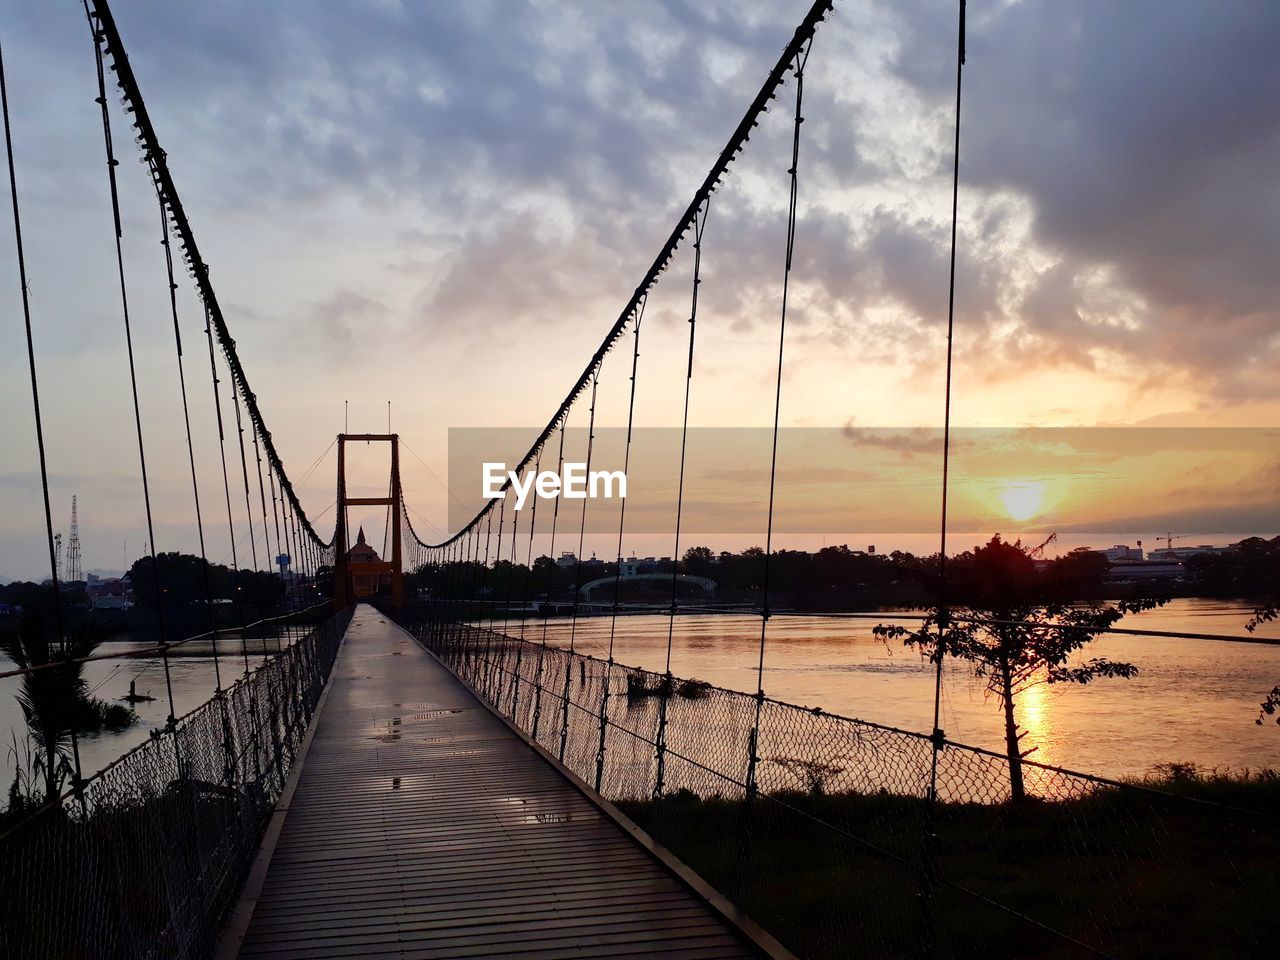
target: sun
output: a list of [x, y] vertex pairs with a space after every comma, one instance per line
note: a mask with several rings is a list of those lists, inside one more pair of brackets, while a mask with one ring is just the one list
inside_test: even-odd
[[1026, 522], [1039, 514], [1044, 500], [1045, 488], [1043, 482], [1028, 480], [1014, 480], [1006, 482], [1001, 488], [999, 495], [1008, 517], [1017, 522]]

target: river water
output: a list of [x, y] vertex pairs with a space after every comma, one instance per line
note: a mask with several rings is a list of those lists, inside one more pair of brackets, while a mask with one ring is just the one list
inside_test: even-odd
[[[1163, 763], [1186, 762], [1217, 769], [1280, 769], [1280, 728], [1273, 722], [1257, 726], [1258, 704], [1280, 680], [1280, 623], [1262, 625], [1254, 635], [1276, 644], [1107, 635], [1086, 646], [1084, 655], [1133, 662], [1140, 670], [1134, 679], [1099, 680], [1087, 685], [1037, 685], [1020, 698], [1016, 716], [1028, 733], [1023, 745], [1037, 747], [1030, 759], [1107, 776], [1142, 776]], [[764, 690], [775, 699], [926, 733], [932, 725], [934, 670], [912, 650], [875, 640], [871, 629], [879, 620], [787, 616], [771, 619], [767, 633]], [[672, 674], [701, 679], [729, 689], [754, 692], [761, 630], [759, 617], [731, 615], [680, 615], [675, 620], [671, 658]], [[952, 740], [1003, 751], [1003, 725], [998, 703], [961, 663], [950, 662], [944, 673], [941, 725]], [[1246, 636], [1249, 607], [1237, 603], [1181, 598], [1160, 609], [1126, 618], [1119, 627]], [[619, 618], [614, 656], [618, 662], [660, 672], [664, 669], [669, 620], [664, 614]], [[607, 616], [548, 623], [547, 642], [566, 645], [572, 628], [580, 651], [606, 656], [611, 619]], [[540, 640], [542, 623], [526, 624], [526, 637]]]
[[[1140, 673], [1132, 680], [1101, 680], [1087, 686], [1038, 686], [1022, 696], [1017, 712], [1036, 760], [1109, 776], [1143, 775], [1162, 762], [1192, 762], [1208, 769], [1280, 768], [1280, 726], [1255, 724], [1260, 699], [1280, 680], [1280, 623], [1261, 627], [1255, 636], [1275, 640], [1276, 645], [1110, 635], [1092, 642], [1085, 654], [1133, 662]], [[912, 650], [877, 642], [870, 632], [877, 620], [786, 616], [771, 620], [767, 634], [764, 687], [770, 697], [917, 731], [928, 731], [932, 721], [933, 673]], [[675, 622], [670, 669], [678, 676], [699, 678], [732, 690], [755, 691], [760, 618], [736, 615], [680, 615]], [[80, 742], [82, 767], [89, 776], [163, 726], [169, 710], [161, 661], [123, 657], [86, 664], [85, 675], [96, 696], [114, 700], [128, 693], [130, 679], [136, 678], [138, 691], [157, 699], [135, 705], [141, 721], [122, 731], [84, 735]], [[945, 672], [941, 723], [950, 739], [1000, 751], [1003, 733], [997, 703], [960, 663], [949, 663]], [[1160, 609], [1125, 619], [1122, 627], [1243, 635], [1250, 609], [1243, 604], [1182, 598]], [[666, 655], [668, 618], [662, 614], [619, 618], [615, 654], [616, 661], [661, 672]], [[211, 698], [216, 683], [211, 647], [169, 659], [176, 714], [181, 715]], [[7, 789], [14, 767], [11, 742], [25, 730], [17, 701], [18, 677], [0, 680], [0, 789]], [[567, 644], [571, 628], [580, 651], [606, 655], [610, 617], [550, 621], [547, 642]], [[238, 639], [222, 638], [218, 648], [224, 686], [242, 675], [246, 665]], [[526, 637], [541, 638], [541, 621], [526, 623]], [[247, 658], [250, 669], [262, 661], [261, 641]], [[102, 648], [124, 650], [144, 644], [122, 643]], [[11, 665], [0, 655], [0, 671]]]

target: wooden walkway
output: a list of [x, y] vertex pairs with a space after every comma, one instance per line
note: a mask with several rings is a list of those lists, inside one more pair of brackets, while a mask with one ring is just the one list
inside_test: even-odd
[[477, 700], [405, 632], [362, 604], [351, 623], [325, 702], [239, 953], [245, 958], [412, 957], [513, 957], [543, 960], [573, 957], [741, 958], [763, 955]]

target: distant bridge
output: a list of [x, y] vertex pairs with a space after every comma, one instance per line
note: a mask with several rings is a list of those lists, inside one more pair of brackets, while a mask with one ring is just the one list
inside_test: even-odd
[[709, 578], [695, 575], [663, 573], [659, 572], [600, 577], [578, 587], [578, 594], [584, 602], [591, 602], [593, 590], [602, 587], [618, 587], [623, 584], [638, 581], [660, 582], [665, 584], [684, 583], [699, 587], [705, 594], [714, 594], [717, 585], [715, 581]]

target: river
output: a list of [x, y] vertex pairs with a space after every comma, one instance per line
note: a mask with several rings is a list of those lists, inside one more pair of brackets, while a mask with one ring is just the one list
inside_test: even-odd
[[[1271, 644], [1112, 635], [1102, 636], [1085, 648], [1085, 657], [1102, 657], [1134, 663], [1140, 670], [1134, 679], [1102, 679], [1085, 686], [1063, 684], [1035, 686], [1019, 699], [1017, 717], [1028, 733], [1023, 745], [1036, 748], [1030, 759], [1108, 776], [1142, 776], [1160, 764], [1189, 762], [1210, 770], [1280, 769], [1280, 728], [1273, 721], [1257, 726], [1258, 703], [1280, 680], [1280, 623], [1261, 626], [1253, 636], [1277, 641]], [[876, 621], [790, 616], [771, 619], [767, 632], [764, 689], [772, 698], [926, 733], [932, 724], [934, 672], [913, 650], [880, 642], [871, 635]], [[736, 615], [680, 615], [675, 621], [671, 659], [671, 672], [735, 690], [755, 691], [761, 619]], [[950, 739], [1002, 751], [1003, 725], [997, 702], [961, 663], [949, 662], [944, 673], [941, 725]], [[1244, 636], [1250, 608], [1240, 603], [1179, 598], [1162, 608], [1126, 618], [1119, 627]], [[618, 619], [615, 658], [618, 662], [661, 672], [667, 650], [668, 616], [644, 615]], [[581, 618], [575, 627], [577, 648], [603, 657], [607, 651], [610, 617]], [[566, 644], [571, 627], [566, 619], [548, 623], [548, 643]], [[540, 639], [540, 622], [526, 627], [526, 637]]]
[[[1260, 627], [1255, 636], [1276, 641], [1276, 645], [1110, 635], [1094, 640], [1085, 653], [1135, 663], [1140, 673], [1131, 680], [1100, 680], [1086, 686], [1037, 686], [1021, 697], [1017, 712], [1038, 761], [1110, 776], [1142, 776], [1164, 762], [1191, 762], [1208, 769], [1280, 769], [1280, 726], [1255, 724], [1259, 702], [1280, 679], [1280, 623]], [[873, 621], [790, 616], [772, 619], [767, 632], [764, 687], [770, 697], [913, 730], [928, 731], [932, 719], [933, 670], [910, 650], [872, 638]], [[671, 670], [678, 676], [699, 678], [730, 689], [755, 691], [760, 618], [741, 615], [680, 615], [674, 623]], [[115, 700], [128, 692], [130, 679], [156, 700], [135, 705], [140, 722], [122, 731], [91, 734], [81, 737], [82, 765], [87, 775], [101, 768], [163, 726], [168, 710], [163, 668], [159, 660], [120, 657], [86, 664], [84, 674], [96, 696]], [[960, 663], [948, 663], [944, 678], [941, 722], [950, 739], [998, 750], [1002, 748], [1002, 725], [996, 702]], [[1243, 635], [1250, 608], [1240, 603], [1179, 598], [1161, 609], [1126, 618], [1122, 627]], [[666, 652], [668, 617], [642, 614], [618, 620], [615, 658], [621, 663], [662, 671]], [[176, 712], [179, 716], [211, 698], [215, 680], [212, 649], [169, 659]], [[19, 678], [0, 679], [0, 788], [7, 788], [14, 768], [11, 743], [25, 730], [16, 697]], [[575, 643], [584, 652], [605, 656], [610, 628], [608, 616], [578, 620]], [[245, 664], [238, 639], [224, 638], [218, 643], [224, 686], [242, 674]], [[567, 643], [571, 625], [566, 619], [548, 623], [548, 642]], [[540, 621], [526, 625], [526, 637], [541, 638]], [[249, 654], [250, 668], [261, 662], [261, 652]], [[0, 655], [0, 671], [11, 665]]]

